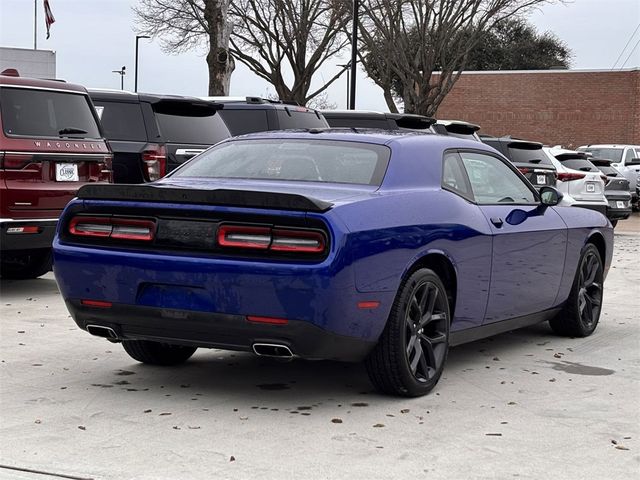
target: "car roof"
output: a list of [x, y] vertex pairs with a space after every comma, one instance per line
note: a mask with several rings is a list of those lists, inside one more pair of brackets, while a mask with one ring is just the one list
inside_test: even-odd
[[199, 106], [210, 106], [219, 105], [219, 109], [223, 106], [215, 102], [196, 97], [176, 95], [145, 93], [136, 93], [128, 91], [105, 89], [97, 89], [91, 88], [87, 90], [92, 99], [107, 100], [127, 102], [137, 102], [141, 101], [150, 103], [171, 102], [183, 102]]
[[437, 149], [462, 148], [470, 148], [495, 153], [494, 149], [479, 142], [446, 135], [436, 135], [414, 131], [355, 128], [320, 128], [316, 129], [286, 130], [259, 132], [230, 138], [224, 141], [260, 139], [307, 139], [330, 140], [359, 142], [386, 145], [390, 145], [394, 143], [402, 143], [425, 142]]
[[316, 112], [316, 110], [299, 104], [295, 102], [287, 102], [279, 100], [274, 100], [265, 98], [258, 96], [235, 97], [227, 96], [202, 96], [201, 99], [218, 103], [223, 104], [227, 107], [227, 110], [236, 109], [263, 109], [261, 110], [270, 109], [274, 110], [293, 109], [298, 109], [298, 111], [311, 112]]
[[620, 148], [620, 149], [628, 147], [636, 148], [640, 148], [640, 145], [626, 144], [591, 144], [587, 145], [584, 145], [577, 148]]
[[0, 86], [29, 87], [33, 88], [68, 91], [86, 94], [87, 92], [86, 88], [80, 85], [67, 83], [65, 81], [33, 78], [27, 77], [18, 77], [14, 76], [0, 75]]
[[509, 148], [513, 148], [527, 150], [535, 150], [542, 149], [543, 144], [539, 142], [532, 141], [516, 138], [510, 136], [496, 137], [488, 135], [480, 135], [481, 141], [497, 142], [506, 143]]

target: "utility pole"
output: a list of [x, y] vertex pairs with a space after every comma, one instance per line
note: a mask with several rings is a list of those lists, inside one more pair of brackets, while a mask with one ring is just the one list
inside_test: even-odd
[[121, 81], [121, 90], [124, 90], [124, 77], [126, 73], [126, 66], [121, 66], [123, 67], [119, 70], [113, 70], [112, 73], [116, 73], [120, 75]]
[[356, 86], [356, 77], [357, 55], [357, 41], [358, 19], [359, 5], [358, 0], [353, 0], [353, 9], [352, 32], [352, 40], [351, 65], [351, 75], [350, 96], [349, 109], [354, 110], [355, 108]]
[[34, 0], [34, 50], [37, 50], [37, 0]]
[[134, 79], [134, 92], [136, 92], [137, 94], [138, 88], [138, 68], [139, 48], [139, 39], [143, 38], [147, 39], [151, 37], [144, 35], [136, 35], [135, 48], [135, 56]]

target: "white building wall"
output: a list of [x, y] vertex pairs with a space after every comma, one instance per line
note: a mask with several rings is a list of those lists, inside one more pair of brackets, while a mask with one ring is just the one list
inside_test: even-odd
[[56, 52], [48, 50], [38, 50], [18, 48], [0, 47], [0, 72], [8, 68], [13, 68], [17, 69], [21, 77], [28, 77], [56, 79]]

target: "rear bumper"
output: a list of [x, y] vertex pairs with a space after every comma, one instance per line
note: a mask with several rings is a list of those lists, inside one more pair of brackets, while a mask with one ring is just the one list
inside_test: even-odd
[[[19, 251], [38, 250], [51, 248], [57, 224], [57, 219], [48, 219], [44, 220], [34, 219], [22, 219], [18, 220], [10, 219], [0, 219], [0, 249], [3, 251]], [[20, 233], [15, 230], [21, 227], [37, 227], [37, 233]]]
[[110, 308], [90, 307], [81, 304], [79, 300], [67, 300], [66, 305], [78, 326], [86, 331], [87, 325], [98, 325], [112, 328], [121, 340], [140, 339], [201, 347], [241, 351], [252, 351], [252, 345], [256, 343], [279, 344], [288, 346], [294, 356], [310, 359], [326, 359], [344, 361], [361, 361], [374, 346], [375, 342], [335, 334], [303, 321], [290, 321], [285, 325], [272, 325], [249, 322], [245, 316], [118, 304], [113, 304]]
[[595, 203], [577, 202], [571, 205], [573, 207], [585, 208], [587, 209], [596, 211], [606, 216], [607, 216], [607, 212], [608, 206], [606, 203]]

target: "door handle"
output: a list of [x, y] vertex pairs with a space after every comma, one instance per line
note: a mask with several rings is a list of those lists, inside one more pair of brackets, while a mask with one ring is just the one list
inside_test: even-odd
[[497, 217], [493, 217], [489, 220], [498, 228], [499, 228], [503, 225], [503, 221], [501, 218]]

